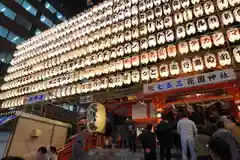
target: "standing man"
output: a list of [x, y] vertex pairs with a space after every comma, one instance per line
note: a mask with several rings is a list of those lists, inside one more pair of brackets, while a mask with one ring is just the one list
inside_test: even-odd
[[130, 149], [130, 153], [132, 150], [132, 152], [136, 152], [136, 127], [133, 121], [131, 116], [129, 116], [126, 121], [125, 125], [128, 136], [129, 145]]
[[153, 124], [147, 124], [146, 131], [143, 133], [142, 134], [140, 139], [143, 147], [144, 149], [144, 154], [145, 160], [156, 160], [156, 136], [155, 134], [151, 132], [153, 126], [151, 125]]
[[182, 149], [182, 160], [187, 160], [187, 154], [188, 146], [191, 154], [191, 160], [196, 160], [195, 144], [195, 140], [194, 136], [197, 134], [197, 130], [196, 126], [193, 121], [189, 120], [188, 118], [188, 114], [185, 112], [183, 112], [182, 117], [183, 117], [177, 124], [177, 130], [180, 136]]
[[171, 155], [172, 142], [173, 138], [172, 133], [172, 127], [171, 123], [167, 120], [168, 118], [166, 114], [163, 114], [162, 117], [162, 121], [158, 124], [156, 132], [157, 136], [160, 146], [160, 160], [164, 160], [166, 157], [166, 160], [170, 160], [172, 156]]

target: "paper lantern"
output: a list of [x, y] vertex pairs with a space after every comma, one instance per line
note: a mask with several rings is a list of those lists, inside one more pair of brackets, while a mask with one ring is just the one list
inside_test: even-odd
[[219, 51], [218, 54], [218, 60], [220, 65], [222, 66], [226, 66], [231, 64], [231, 58], [229, 52], [226, 50], [221, 50], [223, 51]]
[[189, 7], [190, 3], [190, 1], [188, 0], [184, 0], [186, 1], [181, 1], [181, 5], [184, 9], [185, 8]]
[[196, 29], [195, 24], [191, 22], [192, 23], [187, 23], [185, 29], [186, 27], [186, 31], [187, 35], [192, 35], [196, 33]]
[[169, 45], [167, 48], [168, 57], [176, 57], [177, 53], [176, 45]]
[[173, 0], [172, 3], [172, 7], [174, 11], [177, 11], [181, 9], [181, 4], [180, 0]]
[[210, 36], [209, 35], [205, 35], [201, 37], [200, 40], [201, 45], [203, 49], [207, 49], [212, 47], [212, 41]]
[[113, 74], [113, 76], [110, 76], [109, 79], [108, 84], [109, 88], [114, 88], [116, 85], [116, 78]]
[[208, 24], [210, 29], [212, 29], [212, 30], [220, 27], [220, 24], [217, 16], [213, 15], [215, 16], [210, 16], [208, 19]]
[[128, 69], [131, 68], [132, 64], [131, 66], [131, 59], [132, 58], [128, 57], [124, 59], [124, 68]]
[[126, 19], [125, 22], [125, 28], [131, 28], [132, 23], [131, 25], [131, 19]]
[[214, 32], [214, 34], [212, 36], [213, 44], [216, 46], [220, 46], [224, 44], [225, 43], [225, 39], [223, 33], [221, 32]]
[[202, 57], [197, 56], [193, 58], [192, 61], [193, 65], [193, 69], [196, 71], [200, 71], [204, 69], [204, 65], [203, 62]]
[[161, 30], [164, 29], [164, 24], [163, 19], [159, 19], [161, 18], [157, 19], [156, 20], [156, 28], [157, 30]]
[[234, 17], [237, 22], [240, 22], [240, 7], [238, 7], [234, 9], [233, 13]]
[[171, 13], [171, 7], [169, 3], [167, 3], [163, 5], [163, 11], [164, 15], [170, 15]]
[[189, 47], [191, 52], [196, 52], [200, 50], [200, 46], [199, 41], [198, 39], [191, 39], [189, 42]]
[[173, 42], [174, 40], [175, 39], [173, 30], [169, 29], [165, 31], [165, 37], [167, 42]]
[[141, 69], [141, 79], [144, 81], [148, 81], [150, 77], [149, 73], [149, 69], [146, 67], [145, 67]]
[[186, 33], [185, 28], [184, 26], [178, 26], [176, 29], [176, 35], [177, 39], [182, 39], [186, 37]]
[[186, 22], [192, 20], [193, 18], [193, 14], [191, 9], [185, 9], [183, 13], [183, 17]]
[[116, 65], [114, 61], [113, 61], [111, 62], [110, 63], [109, 68], [109, 72], [116, 72]]
[[132, 26], [138, 26], [139, 22], [138, 16], [133, 16], [132, 19]]
[[131, 74], [131, 76], [132, 82], [137, 83], [140, 81], [140, 72], [137, 70], [133, 70]]
[[126, 43], [124, 46], [124, 53], [126, 54], [130, 54], [132, 50], [131, 45], [130, 43]]
[[132, 47], [132, 52], [139, 52], [140, 48], [139, 43], [138, 41], [134, 41], [133, 40], [132, 45], [131, 49]]
[[222, 10], [227, 9], [229, 5], [228, 6], [228, 1], [226, 0], [217, 0], [216, 3], [217, 1], [217, 5], [220, 10]]
[[188, 43], [184, 41], [183, 41], [179, 43], [178, 46], [178, 50], [180, 54], [187, 54], [189, 51]]
[[161, 0], [153, 0], [153, 2], [155, 6], [159, 6], [161, 4]]
[[132, 38], [131, 32], [132, 31], [128, 30], [126, 31], [125, 32], [125, 41], [130, 41]]
[[117, 53], [116, 51], [117, 55], [117, 57], [123, 56], [124, 54], [124, 47], [120, 45], [119, 45], [117, 49]]
[[[158, 18], [162, 16], [162, 10], [161, 6], [158, 6], [154, 8], [155, 16]], [[161, 0], [159, 0], [159, 1], [160, 1]]]
[[155, 47], [156, 45], [156, 39], [155, 35], [150, 35], [148, 38], [148, 46], [151, 47]]
[[123, 85], [123, 75], [119, 74], [117, 74], [116, 79], [116, 86], [118, 86], [119, 87]]
[[167, 64], [161, 64], [159, 67], [159, 72], [161, 77], [168, 77], [169, 75], [169, 69]]
[[209, 53], [205, 55], [204, 58], [205, 65], [208, 69], [213, 68], [215, 68], [217, 64], [216, 56], [214, 54], [210, 53]]
[[173, 21], [171, 16], [166, 16], [164, 19], [164, 24], [165, 28], [169, 28], [172, 27], [173, 23]]
[[137, 15], [138, 13], [138, 8], [135, 4], [133, 7], [132, 5], [132, 15]]
[[157, 43], [161, 45], [161, 44], [165, 44], [165, 40], [166, 42], [165, 38], [165, 34], [162, 32], [158, 32], [156, 36], [157, 42]]
[[215, 9], [214, 5], [212, 1], [208, 1], [204, 3], [204, 10], [207, 15], [213, 14], [215, 10]]
[[140, 62], [139, 57], [140, 56], [136, 55], [131, 58], [132, 66], [137, 67], [135, 66], [139, 66], [139, 60]]
[[156, 50], [151, 50], [149, 53], [148, 58], [149, 56], [149, 61], [152, 62], [157, 62], [158, 55]]
[[180, 12], [176, 13], [174, 15], [174, 21], [176, 25], [182, 24], [183, 22], [183, 14]]
[[146, 38], [141, 38], [140, 41], [140, 46], [141, 50], [146, 50], [148, 47], [148, 39]]
[[233, 54], [236, 61], [236, 62], [240, 63], [240, 46], [238, 46], [233, 49]]
[[224, 25], [228, 25], [233, 23], [234, 22], [234, 18], [232, 12], [229, 10], [225, 11], [221, 14], [222, 21]]
[[138, 2], [138, 0], [132, 0], [132, 4], [137, 4]]
[[123, 75], [124, 79], [123, 83], [126, 84], [130, 84], [131, 82], [131, 73], [129, 72], [125, 72]]
[[187, 59], [182, 60], [181, 62], [181, 66], [184, 73], [187, 73], [192, 72], [193, 69], [191, 60], [186, 58]]
[[146, 7], [147, 9], [151, 9], [153, 6], [153, 1], [151, 0], [146, 0]]
[[202, 5], [194, 5], [193, 10], [193, 14], [194, 12], [195, 17], [198, 17], [196, 18], [203, 16], [204, 13]]
[[141, 64], [147, 64], [149, 61], [149, 56], [147, 52], [146, 53], [142, 53], [141, 56]]
[[106, 111], [105, 106], [99, 103], [92, 103], [87, 109], [87, 125], [88, 131], [93, 133], [95, 132], [99, 133], [103, 133], [105, 132], [106, 122]]
[[82, 85], [81, 84], [77, 84], [77, 93], [80, 93], [78, 94], [82, 93]]
[[240, 32], [238, 28], [231, 28], [229, 29], [228, 29], [226, 33], [229, 41], [233, 43], [239, 40], [240, 38]]
[[147, 11], [147, 20], [150, 21], [154, 19], [154, 11], [151, 9]]
[[148, 32], [151, 33], [155, 32], [156, 26], [155, 28], [155, 24], [152, 20], [151, 22], [148, 22], [147, 25]]
[[200, 32], [201, 33], [206, 31], [207, 29], [207, 23], [205, 19], [199, 19], [198, 21], [197, 19], [196, 26], [196, 27], [199, 33]]
[[116, 63], [116, 70], [119, 71], [123, 70], [123, 65], [124, 67], [123, 63], [124, 64], [123, 60], [118, 60]]
[[137, 28], [133, 28], [132, 31], [132, 38], [134, 39], [139, 37], [139, 29]]
[[102, 73], [104, 74], [108, 74], [109, 72], [109, 65], [107, 64], [103, 64], [102, 69]]
[[125, 18], [127, 18], [131, 17], [131, 8], [126, 8], [125, 11]]
[[228, 0], [228, 1], [231, 7], [232, 6], [233, 7], [238, 5], [239, 3], [240, 5], [240, 2], [237, 0]]
[[158, 67], [156, 66], [151, 66], [150, 69], [150, 78], [153, 79], [157, 79], [159, 76]]
[[169, 66], [170, 71], [171, 75], [178, 75], [180, 72], [180, 68], [178, 62], [177, 62], [174, 61], [170, 63]]
[[161, 60], [165, 60], [167, 57], [167, 52], [166, 48], [159, 48], [158, 51], [158, 58]]
[[101, 78], [101, 89], [106, 89], [108, 86], [108, 78], [103, 77], [105, 78]]

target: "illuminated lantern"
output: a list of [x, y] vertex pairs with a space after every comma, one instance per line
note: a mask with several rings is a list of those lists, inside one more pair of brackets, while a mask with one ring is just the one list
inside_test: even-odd
[[231, 28], [229, 29], [228, 29], [226, 33], [229, 41], [233, 43], [239, 40], [240, 38], [240, 33], [238, 28]]
[[173, 63], [172, 61], [169, 65], [171, 75], [178, 75], [180, 72], [180, 68], [178, 62], [173, 61]]
[[132, 31], [132, 38], [134, 39], [139, 37], [139, 29], [137, 28], [133, 28]]
[[130, 84], [131, 82], [131, 73], [129, 72], [125, 72], [123, 75], [124, 80], [123, 83], [126, 84]]
[[177, 53], [176, 45], [169, 45], [167, 48], [168, 57], [176, 57]]
[[165, 29], [164, 28], [164, 23], [162, 19], [156, 19], [156, 26], [157, 30]]
[[144, 12], [146, 9], [146, 3], [144, 1], [140, 1], [139, 4], [139, 10], [140, 12]]
[[134, 4], [134, 5], [138, 3], [138, 0], [132, 0], [132, 4]]
[[108, 79], [104, 77], [105, 78], [101, 78], [101, 89], [106, 89], [108, 86]]
[[76, 93], [76, 88], [77, 90], [76, 85], [71, 85], [71, 95], [75, 95]]
[[116, 85], [116, 77], [114, 76], [110, 76], [109, 79], [108, 84], [109, 88], [114, 88]]
[[102, 73], [104, 74], [108, 74], [109, 72], [109, 65], [107, 64], [103, 64], [102, 69]]
[[153, 8], [153, 1], [151, 0], [146, 0], [146, 8], [149, 9]]
[[187, 35], [192, 35], [196, 33], [196, 29], [195, 24], [191, 22], [192, 23], [187, 23], [185, 28], [186, 28]]
[[234, 9], [233, 14], [237, 22], [240, 22], [240, 7], [238, 7]]
[[161, 64], [159, 67], [159, 72], [161, 77], [168, 77], [169, 75], [169, 69], [167, 64]]
[[181, 9], [181, 5], [180, 0], [173, 0], [172, 3], [172, 7], [174, 11], [177, 11]]
[[112, 27], [112, 33], [117, 33], [118, 32], [118, 28], [117, 24], [113, 24]]
[[132, 22], [131, 24], [131, 19], [126, 19], [125, 22], [125, 28], [131, 28]]
[[213, 36], [212, 34], [212, 39], [215, 46], [220, 46], [224, 44], [225, 43], [225, 39], [223, 33], [221, 32], [214, 32]]
[[162, 16], [162, 8], [159, 6], [154, 8], [156, 18], [157, 17], [158, 18]]
[[131, 7], [131, 4], [132, 6], [131, 0], [125, 0], [125, 7]]
[[161, 60], [165, 60], [167, 57], [167, 52], [166, 48], [159, 48], [158, 51], [158, 58]]
[[204, 3], [204, 10], [207, 15], [209, 15], [213, 13], [214, 13], [215, 9], [214, 5], [212, 1], [208, 1]]
[[[77, 84], [77, 93], [82, 93], [82, 85], [81, 84]], [[60, 97], [60, 96], [59, 95], [59, 97]]]
[[176, 25], [184, 23], [183, 22], [183, 14], [180, 12], [176, 13], [174, 15], [174, 20]]
[[133, 16], [132, 19], [132, 26], [138, 26], [139, 23], [138, 16]]
[[118, 60], [116, 63], [116, 70], [119, 71], [123, 70], [123, 64], [124, 64], [123, 60]]
[[157, 66], [154, 66], [150, 67], [150, 78], [153, 79], [157, 79], [159, 76], [158, 67]]
[[201, 34], [201, 32], [205, 32], [207, 29], [207, 21], [206, 23], [205, 19], [199, 19], [198, 21], [197, 19], [196, 26], [196, 27], [199, 33], [200, 32]]
[[207, 49], [212, 47], [212, 41], [210, 36], [209, 35], [205, 35], [201, 37], [200, 40], [201, 45], [203, 49]]
[[100, 76], [98, 75], [102, 75], [102, 67], [103, 66], [99, 65], [97, 67], [96, 65], [95, 74], [95, 75]]
[[146, 50], [148, 47], [148, 39], [146, 38], [141, 38], [140, 41], [140, 46], [141, 50]]
[[118, 58], [119, 57], [120, 57], [124, 55], [124, 47], [120, 45], [119, 45], [116, 52]]
[[92, 103], [87, 109], [87, 127], [89, 132], [93, 133], [97, 132], [98, 133], [103, 133], [105, 132], [106, 122], [106, 110], [104, 106], [100, 103]]
[[142, 53], [141, 56], [141, 64], [147, 64], [149, 61], [149, 57], [147, 56], [149, 56], [147, 52], [146, 53]]
[[133, 7], [132, 5], [132, 15], [137, 15], [138, 13], [138, 7], [134, 5]]
[[171, 7], [169, 3], [167, 3], [163, 5], [163, 11], [164, 15], [170, 15], [171, 13]]
[[193, 63], [192, 61], [193, 65], [193, 69], [196, 71], [200, 71], [204, 69], [204, 66], [203, 62], [202, 57], [197, 56], [192, 59]]
[[171, 16], [166, 16], [164, 19], [164, 24], [165, 28], [169, 28], [172, 27], [173, 23], [173, 21]]
[[205, 65], [208, 69], [213, 68], [215, 68], [217, 64], [216, 58], [214, 54], [210, 53], [205, 55], [204, 54], [204, 59]]
[[140, 62], [139, 57], [140, 56], [136, 55], [131, 58], [132, 66], [137, 67], [135, 66], [139, 66], [139, 60]]
[[110, 62], [109, 67], [109, 72], [115, 72], [116, 70], [116, 66], [115, 62], [111, 61], [113, 62]]
[[153, 2], [155, 6], [159, 6], [161, 4], [161, 0], [153, 0]]
[[138, 70], [134, 70], [133, 72], [132, 70], [131, 76], [132, 82], [137, 83], [140, 81], [140, 72]]
[[190, 4], [190, 1], [188, 0], [183, 0], [185, 1], [181, 1], [181, 6], [184, 8], [188, 8]]
[[118, 86], [118, 87], [123, 85], [123, 76], [121, 74], [117, 74], [116, 79], [116, 86]]
[[131, 32], [132, 31], [128, 30], [126, 31], [125, 32], [125, 41], [130, 41], [132, 39]]
[[228, 25], [233, 23], [234, 22], [234, 18], [232, 12], [229, 10], [224, 12], [221, 14], [222, 21], [224, 25]]
[[217, 5], [220, 10], [222, 10], [227, 9], [229, 5], [228, 4], [228, 0], [217, 0]]
[[231, 58], [229, 52], [226, 50], [221, 50], [223, 51], [219, 51], [218, 54], [218, 60], [220, 65], [222, 66], [226, 66], [231, 64]]
[[124, 53], [126, 54], [130, 54], [132, 50], [131, 48], [131, 44], [130, 43], [126, 43], [124, 46]]
[[141, 79], [144, 81], [148, 81], [150, 77], [149, 73], [149, 69], [147, 67], [143, 67], [145, 68], [142, 68], [141, 73]]
[[97, 62], [97, 55], [95, 54], [94, 53], [91, 57], [91, 64], [96, 64]]
[[186, 9], [185, 11], [184, 9], [183, 16], [183, 17], [186, 22], [192, 20], [193, 18], [193, 14], [191, 9]]
[[209, 28], [213, 30], [214, 29], [219, 28], [220, 24], [217, 16], [213, 15], [215, 16], [211, 16], [208, 18], [208, 22]]
[[147, 11], [147, 20], [150, 21], [154, 19], [154, 11], [151, 9]]
[[156, 39], [155, 35], [150, 35], [148, 38], [148, 43], [149, 47], [155, 47], [156, 45]]
[[123, 43], [124, 41], [124, 34], [123, 33], [119, 33], [118, 36], [118, 43]]
[[240, 46], [238, 46], [233, 49], [233, 54], [236, 61], [236, 62], [240, 63]]
[[132, 52], [139, 52], [140, 48], [139, 46], [139, 42], [137, 41], [133, 41], [132, 44]]
[[147, 33], [147, 26], [144, 24], [140, 26], [139, 29], [140, 36], [146, 35]]
[[157, 40], [157, 43], [161, 45], [161, 44], [165, 44], [165, 40], [166, 42], [165, 38], [165, 34], [162, 32], [158, 32], [156, 36]]
[[186, 33], [185, 28], [184, 26], [178, 26], [176, 29], [176, 35], [177, 39], [181, 39], [186, 37]]
[[200, 47], [198, 39], [191, 39], [189, 42], [189, 47], [191, 52], [196, 52], [200, 50]]
[[175, 38], [174, 39], [174, 34], [173, 30], [169, 29], [165, 31], [165, 35], [167, 43], [168, 42], [173, 42]]
[[189, 51], [188, 43], [184, 41], [182, 43], [181, 41], [178, 45], [178, 50], [180, 54], [187, 54]]
[[149, 61], [152, 62], [157, 62], [158, 54], [157, 56], [157, 51], [155, 50], [151, 50], [149, 53]]
[[193, 68], [192, 67], [192, 63], [190, 59], [185, 59], [181, 61], [181, 66], [184, 73], [187, 73], [192, 72]]
[[194, 12], [195, 17], [198, 17], [196, 18], [203, 16], [204, 13], [203, 8], [201, 5], [194, 5], [193, 10], [193, 14]]
[[132, 58], [128, 57], [124, 59], [124, 68], [128, 69], [131, 68], [131, 59]]
[[126, 8], [125, 11], [125, 17], [127, 18], [131, 17], [131, 8]]
[[148, 29], [149, 34], [150, 33], [155, 32], [155, 27], [156, 29], [155, 24], [153, 21], [152, 21], [147, 24], [148, 28], [147, 26]]

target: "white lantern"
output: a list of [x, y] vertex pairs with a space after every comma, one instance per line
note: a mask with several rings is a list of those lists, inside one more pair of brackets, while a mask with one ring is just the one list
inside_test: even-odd
[[188, 43], [184, 41], [183, 41], [179, 43], [178, 46], [178, 50], [180, 54], [187, 54], [189, 51]]
[[205, 19], [199, 19], [198, 21], [197, 19], [196, 26], [196, 27], [199, 33], [200, 32], [201, 33], [206, 31], [207, 29], [207, 21], [206, 23]]
[[162, 10], [161, 6], [156, 7], [154, 8], [155, 16], [158, 18], [162, 16]]
[[116, 65], [114, 61], [113, 61], [111, 62], [110, 63], [109, 68], [109, 72], [116, 72]]
[[204, 10], [207, 15], [213, 14], [215, 12], [215, 8], [213, 2], [212, 1], [208, 1], [204, 3]]
[[155, 24], [152, 20], [150, 23], [149, 21], [147, 25], [148, 29], [149, 34], [150, 33], [155, 32], [155, 27], [156, 29]]
[[131, 82], [131, 73], [129, 72], [125, 72], [123, 75], [124, 80], [123, 83], [126, 84], [130, 84]]
[[147, 67], [143, 67], [145, 68], [142, 68], [141, 73], [141, 79], [144, 81], [148, 81], [150, 77], [149, 73], [149, 69]]
[[138, 26], [139, 22], [138, 16], [133, 16], [132, 19], [132, 26]]
[[142, 53], [141, 56], [141, 64], [147, 64], [149, 61], [149, 56], [147, 52], [146, 53]]
[[193, 63], [193, 69], [196, 71], [200, 71], [204, 69], [204, 65], [203, 62], [202, 57], [197, 56], [192, 59]]
[[232, 7], [237, 6], [240, 2], [237, 0], [228, 0], [229, 3]]
[[132, 22], [131, 24], [131, 19], [126, 19], [125, 22], [125, 28], [131, 28]]
[[184, 19], [186, 22], [192, 20], [193, 18], [193, 14], [191, 9], [186, 9], [185, 11], [184, 9], [183, 15]]
[[169, 66], [171, 75], [177, 75], [181, 72], [180, 71], [179, 63], [174, 61], [170, 63]]
[[163, 19], [159, 19], [161, 18], [157, 19], [156, 20], [156, 26], [157, 30], [159, 30], [164, 29], [164, 24]]
[[189, 47], [191, 52], [196, 52], [200, 50], [200, 46], [199, 41], [198, 39], [191, 39], [189, 42]]
[[102, 69], [102, 73], [104, 74], [108, 74], [109, 72], [109, 65], [107, 64], [103, 64]]
[[170, 15], [171, 13], [171, 7], [169, 3], [167, 3], [163, 5], [163, 11], [164, 15]]
[[126, 54], [130, 54], [132, 51], [131, 44], [130, 43], [126, 43], [124, 46], [124, 53]]
[[178, 26], [176, 29], [176, 35], [177, 39], [182, 39], [186, 37], [186, 33], [185, 28], [184, 26]]
[[201, 45], [203, 49], [207, 49], [212, 47], [212, 41], [210, 36], [209, 35], [205, 35], [201, 37], [200, 40]]
[[154, 19], [154, 11], [151, 9], [147, 11], [147, 20], [150, 21]]
[[174, 40], [175, 39], [173, 30], [169, 29], [165, 31], [165, 35], [167, 43], [168, 42], [173, 42]]
[[176, 57], [177, 53], [176, 45], [169, 45], [167, 48], [168, 57]]
[[101, 89], [106, 89], [108, 86], [108, 78], [103, 77], [105, 78], [101, 78]]
[[125, 17], [127, 18], [131, 17], [131, 8], [126, 8], [125, 11]]
[[141, 50], [146, 50], [148, 47], [148, 39], [146, 38], [141, 38], [140, 41], [140, 46]]
[[147, 26], [144, 24], [139, 27], [139, 32], [141, 36], [148, 34], [147, 33]]
[[223, 33], [221, 32], [216, 32], [212, 35], [212, 39], [215, 46], [220, 46], [224, 44], [225, 43], [225, 39]]
[[153, 1], [151, 0], [146, 0], [146, 7], [147, 9], [151, 9], [153, 6]]
[[161, 4], [161, 0], [153, 0], [153, 2], [155, 6], [159, 6]]
[[139, 37], [139, 29], [137, 28], [133, 28], [132, 31], [132, 38], [134, 39]]
[[181, 62], [181, 66], [184, 73], [187, 73], [192, 72], [193, 68], [192, 69], [192, 64], [191, 60], [186, 58], [187, 59], [182, 60]]
[[229, 5], [228, 4], [228, 0], [217, 0], [217, 5], [220, 10], [222, 10], [227, 9]]
[[156, 45], [156, 39], [155, 35], [150, 35], [148, 38], [148, 43], [149, 47], [155, 47]]
[[132, 15], [137, 15], [138, 13], [138, 8], [135, 4], [133, 7], [132, 5]]
[[169, 28], [172, 27], [173, 23], [173, 21], [171, 16], [166, 16], [164, 19], [164, 24], [165, 28]]
[[158, 58], [161, 60], [165, 60], [167, 57], [167, 52], [166, 48], [162, 47], [163, 48], [159, 48], [158, 51]]
[[208, 18], [208, 22], [209, 28], [213, 30], [214, 29], [219, 28], [220, 24], [217, 16], [213, 15], [215, 16], [211, 16]]
[[123, 85], [123, 75], [119, 74], [118, 74], [116, 76], [116, 86], [118, 86], [118, 87]]
[[165, 44], [165, 40], [166, 42], [165, 38], [165, 34], [162, 32], [158, 32], [156, 36], [157, 40], [157, 43], [161, 45], [161, 44]]
[[132, 66], [137, 67], [135, 66], [139, 66], [139, 60], [140, 62], [139, 57], [140, 56], [136, 55], [131, 58]]
[[169, 69], [167, 64], [161, 64], [159, 67], [159, 72], [161, 77], [168, 77], [169, 75]]
[[137, 70], [133, 70], [131, 74], [131, 76], [132, 82], [137, 83], [140, 81], [140, 72]]
[[146, 3], [144, 1], [140, 1], [139, 4], [139, 10], [140, 12], [144, 12], [146, 9]]
[[180, 0], [173, 0], [172, 3], [172, 7], [174, 11], [177, 11], [181, 9], [181, 5]]
[[138, 41], [133, 41], [132, 44], [132, 52], [137, 52], [135, 53], [139, 52], [140, 48], [139, 43]]
[[236, 61], [236, 62], [240, 63], [240, 46], [238, 46], [233, 49], [233, 54]]
[[116, 85], [116, 78], [113, 74], [113, 76], [110, 76], [109, 79], [108, 84], [109, 88], [114, 88]]
[[229, 10], [226, 11], [221, 14], [222, 21], [224, 25], [228, 25], [233, 23], [234, 22], [234, 18], [232, 12]]
[[157, 62], [158, 55], [156, 50], [151, 50], [149, 53], [149, 61], [152, 62]]
[[192, 35], [196, 33], [196, 29], [195, 24], [191, 22], [192, 23], [187, 23], [186, 25], [186, 29], [187, 35]]
[[116, 70], [119, 71], [123, 70], [124, 63], [123, 60], [118, 60], [116, 63]]
[[157, 66], [154, 66], [150, 67], [150, 78], [153, 79], [157, 79], [159, 76], [158, 67]]
[[229, 41], [232, 43], [233, 43], [239, 40], [240, 38], [240, 32], [238, 28], [232, 28], [228, 29], [226, 33]]
[[197, 16], [197, 18], [203, 16], [204, 13], [203, 8], [201, 5], [195, 5], [193, 8], [193, 12], [196, 18]]
[[209, 53], [205, 55], [204, 54], [204, 59], [205, 65], [208, 69], [213, 68], [215, 68], [217, 64], [216, 56], [214, 54], [210, 53]]
[[131, 59], [132, 58], [128, 57], [124, 59], [124, 68], [128, 69], [131, 68], [132, 64], [131, 66]]
[[220, 65], [222, 66], [226, 66], [231, 64], [231, 58], [229, 52], [226, 50], [221, 50], [223, 51], [219, 51], [218, 54], [218, 60]]
[[174, 20], [176, 25], [184, 23], [183, 22], [183, 14], [180, 12], [176, 13], [174, 15]]
[[234, 9], [233, 14], [237, 22], [240, 22], [240, 7], [238, 7]]

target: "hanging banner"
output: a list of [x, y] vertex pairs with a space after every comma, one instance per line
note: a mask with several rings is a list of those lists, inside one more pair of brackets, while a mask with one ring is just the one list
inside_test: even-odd
[[143, 88], [143, 92], [146, 93], [162, 92], [167, 91], [183, 88], [187, 88], [192, 87], [209, 84], [219, 83], [227, 81], [236, 79], [236, 75], [233, 69], [226, 69], [224, 70], [216, 71], [202, 74], [185, 77], [174, 79], [163, 81], [158, 83], [144, 84]]

